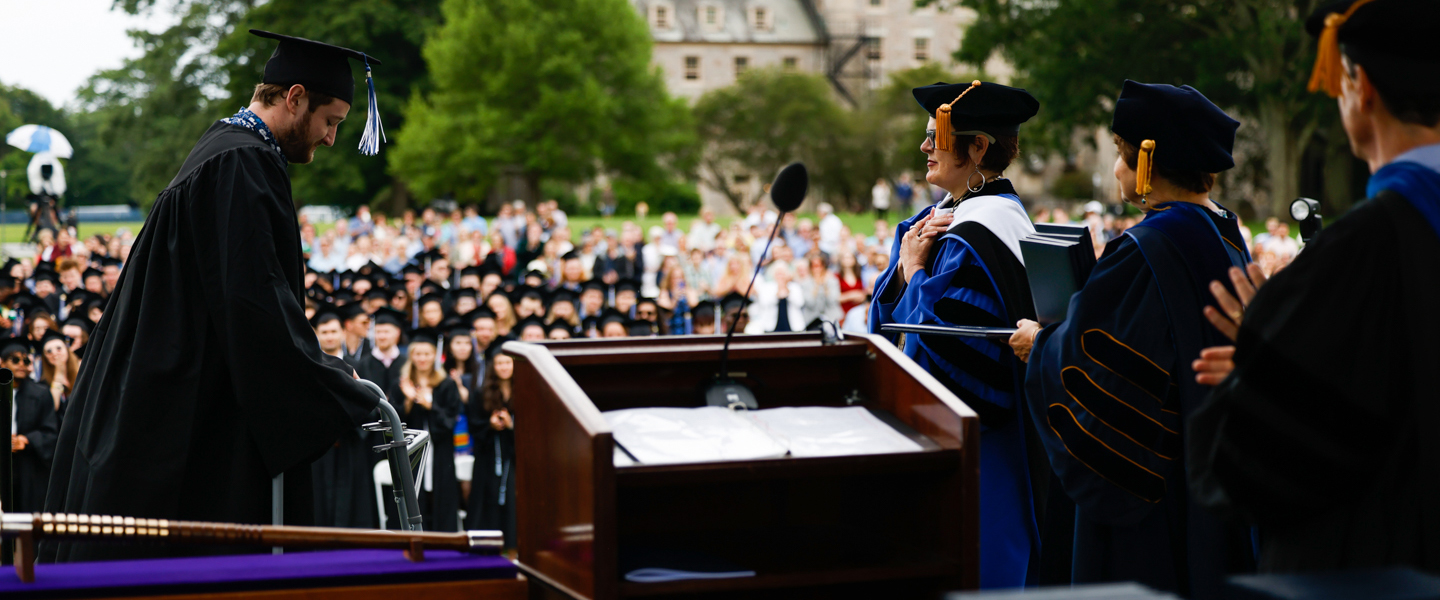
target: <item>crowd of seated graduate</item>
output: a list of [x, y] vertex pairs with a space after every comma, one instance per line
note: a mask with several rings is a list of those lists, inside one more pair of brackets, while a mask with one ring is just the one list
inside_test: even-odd
[[78, 242], [73, 226], [59, 229], [41, 228], [35, 235], [35, 255], [27, 259], [7, 258], [0, 268], [0, 364], [14, 373], [15, 408], [11, 421], [11, 450], [15, 466], [15, 511], [41, 510], [58, 433], [92, 330], [105, 311], [105, 303], [118, 280], [121, 268], [134, 237], [125, 228], [112, 235], [99, 234]]

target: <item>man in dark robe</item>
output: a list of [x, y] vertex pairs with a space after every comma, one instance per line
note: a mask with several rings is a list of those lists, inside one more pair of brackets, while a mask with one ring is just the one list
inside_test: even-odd
[[1434, 44], [1433, 28], [1440, 19], [1440, 3], [1381, 0], [1367, 3], [1346, 1], [1324, 7], [1306, 22], [1312, 35], [1334, 27], [1321, 41], [1340, 45], [1322, 49], [1311, 84], [1336, 97], [1353, 152], [1372, 169], [1367, 199], [1312, 240], [1293, 263], [1262, 286], [1247, 308], [1222, 294], [1231, 329], [1240, 321], [1235, 347], [1209, 349], [1196, 368], [1219, 384], [1186, 433], [1196, 499], [1208, 507], [1249, 518], [1258, 527], [1261, 571], [1288, 572], [1405, 565], [1440, 572], [1440, 439], [1433, 431], [1440, 418], [1440, 396], [1433, 375], [1440, 362], [1440, 328], [1434, 314], [1440, 303], [1440, 45]]
[[[308, 525], [312, 510], [310, 464], [359, 423], [369, 420], [379, 399], [355, 381], [353, 370], [340, 359], [323, 355], [304, 316], [301, 238], [285, 165], [310, 162], [318, 145], [331, 145], [353, 99], [353, 78], [347, 58], [361, 55], [327, 45], [260, 32], [281, 41], [248, 108], [211, 126], [153, 205], [90, 344], [62, 427], [46, 503], [46, 511], [206, 521], [271, 523], [273, 478], [284, 473], [284, 521]], [[85, 543], [46, 543], [40, 548], [40, 559], [59, 562], [238, 551], [223, 547], [140, 547]]]
[[0, 342], [0, 355], [3, 359], [3, 366], [13, 372], [13, 415], [11, 441], [14, 479], [14, 507], [9, 512], [34, 512], [42, 510], [58, 433], [59, 421], [52, 396], [44, 384], [31, 379], [32, 369], [26, 341], [17, 337]]
[[[378, 522], [372, 467], [376, 460], [373, 447], [379, 443], [367, 432], [357, 426], [350, 429], [322, 456], [312, 464], [314, 495], [314, 524], [322, 526], [365, 528], [374, 529]], [[347, 314], [353, 305], [336, 308], [328, 306], [318, 309], [312, 321], [323, 354], [344, 358], [353, 368], [358, 361], [343, 357], [347, 333], [343, 329], [344, 320], [341, 315]]]

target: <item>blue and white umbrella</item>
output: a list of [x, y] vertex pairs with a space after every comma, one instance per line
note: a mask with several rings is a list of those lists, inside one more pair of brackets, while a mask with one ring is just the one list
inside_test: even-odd
[[25, 151], [37, 153], [48, 152], [60, 158], [70, 159], [73, 154], [73, 148], [64, 135], [48, 126], [32, 124], [28, 124], [19, 127], [6, 135], [6, 142], [10, 145]]

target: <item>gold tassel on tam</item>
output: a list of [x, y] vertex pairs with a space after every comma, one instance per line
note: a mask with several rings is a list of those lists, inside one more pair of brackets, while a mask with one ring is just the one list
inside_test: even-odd
[[936, 128], [935, 145], [938, 150], [951, 151], [952, 147], [953, 128], [951, 120], [951, 107], [969, 92], [981, 85], [981, 80], [973, 80], [971, 85], [951, 102], [943, 105], [936, 112]]
[[1331, 13], [1326, 17], [1323, 31], [1319, 37], [1316, 61], [1307, 88], [1312, 93], [1322, 89], [1332, 98], [1337, 97], [1341, 94], [1341, 82], [1343, 67], [1338, 39], [1339, 29], [1353, 14], [1357, 9], [1374, 0], [1356, 0], [1345, 13]]
[[1153, 171], [1153, 155], [1156, 145], [1154, 141], [1147, 139], [1142, 142], [1138, 155], [1136, 174], [1136, 193], [1140, 195], [1142, 204], [1146, 203], [1145, 199], [1152, 190], [1151, 182]]

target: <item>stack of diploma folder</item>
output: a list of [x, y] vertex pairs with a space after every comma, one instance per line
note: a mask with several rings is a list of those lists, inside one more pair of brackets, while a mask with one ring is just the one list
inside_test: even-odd
[[1037, 232], [1021, 240], [1021, 250], [1038, 320], [1045, 324], [1065, 321], [1071, 296], [1084, 285], [1097, 261], [1089, 229], [1083, 225], [1035, 223]]

